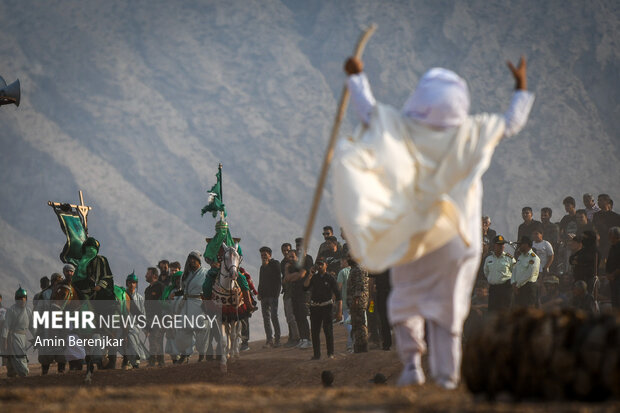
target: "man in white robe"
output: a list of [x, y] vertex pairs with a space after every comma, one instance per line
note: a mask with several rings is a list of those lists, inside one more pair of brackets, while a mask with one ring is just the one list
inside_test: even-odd
[[[201, 266], [201, 257], [200, 253], [196, 251], [192, 251], [188, 256], [181, 281], [183, 297], [180, 302], [179, 313], [180, 314], [196, 321], [199, 315], [204, 315], [204, 311], [202, 307], [202, 289], [208, 270]], [[184, 363], [192, 354], [194, 350], [194, 344], [199, 353], [204, 355], [206, 350], [206, 345], [207, 333], [206, 329], [185, 327], [178, 329], [176, 333], [176, 344], [181, 355], [178, 363]]]
[[0, 333], [0, 350], [5, 357], [8, 377], [27, 376], [29, 372], [27, 353], [28, 346], [27, 333], [29, 330], [33, 337], [35, 336], [32, 320], [33, 316], [32, 310], [26, 306], [27, 300], [27, 292], [20, 286], [15, 295], [15, 304], [6, 311], [5, 320]]
[[353, 106], [364, 125], [357, 140], [341, 141], [335, 155], [334, 176], [337, 216], [346, 233], [353, 255], [370, 271], [381, 271], [391, 267], [392, 292], [389, 301], [389, 316], [394, 329], [399, 355], [404, 366], [398, 385], [421, 384], [426, 381], [421, 366], [421, 355], [425, 352], [424, 321], [428, 324], [429, 359], [432, 378], [443, 388], [456, 389], [460, 376], [462, 326], [469, 310], [471, 293], [480, 261], [482, 237], [479, 221], [481, 215], [482, 191], [481, 177], [488, 167], [494, 150], [502, 137], [517, 134], [526, 123], [534, 98], [526, 89], [526, 64], [523, 57], [517, 68], [508, 63], [516, 82], [516, 91], [506, 115], [484, 114], [469, 116], [469, 94], [466, 82], [453, 72], [440, 68], [433, 68], [425, 74], [400, 112], [376, 102], [359, 60], [350, 57], [345, 64]]

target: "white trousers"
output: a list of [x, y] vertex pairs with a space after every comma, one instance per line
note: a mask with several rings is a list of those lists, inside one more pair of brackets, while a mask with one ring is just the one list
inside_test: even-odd
[[[461, 336], [453, 334], [433, 321], [429, 321], [427, 325], [428, 333], [428, 340], [431, 351], [429, 351], [429, 361], [431, 377], [439, 383], [458, 383], [460, 376], [460, 367], [462, 354], [461, 345]], [[399, 357], [404, 367], [411, 366], [421, 370], [421, 355], [426, 352], [426, 344], [424, 338], [424, 319], [420, 317], [413, 317], [406, 322], [394, 326], [394, 330]]]
[[465, 246], [460, 238], [455, 238], [443, 247], [411, 263], [395, 267], [391, 271], [392, 290], [388, 304], [390, 321], [394, 328], [399, 356], [404, 366], [412, 365], [419, 368], [421, 355], [428, 349], [425, 340], [424, 321], [427, 321], [427, 336], [431, 377], [441, 384], [451, 383], [456, 385], [460, 377], [462, 326], [469, 312], [472, 290], [480, 260], [480, 248]]

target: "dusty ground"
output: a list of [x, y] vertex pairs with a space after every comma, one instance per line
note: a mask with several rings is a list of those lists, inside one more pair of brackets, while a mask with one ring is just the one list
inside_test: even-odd
[[[364, 411], [379, 412], [396, 411], [505, 412], [510, 411], [599, 412], [620, 412], [620, 401], [601, 404], [532, 402], [515, 404], [507, 401], [492, 403], [472, 397], [463, 386], [455, 391], [445, 391], [432, 384], [408, 388], [394, 387], [400, 368], [396, 353], [374, 350], [364, 354], [349, 354], [344, 352], [345, 342], [342, 328], [336, 327], [336, 358], [332, 360], [309, 361], [312, 351], [286, 348], [263, 349], [260, 343], [252, 343], [250, 351], [242, 353], [241, 359], [230, 364], [228, 374], [221, 374], [217, 362], [196, 363], [195, 356], [187, 365], [133, 370], [96, 371], [92, 385], [83, 384], [84, 373], [72, 372], [61, 375], [56, 374], [54, 365], [49, 376], [40, 376], [40, 368], [33, 364], [30, 377], [7, 379], [4, 367], [0, 376], [0, 412], [22, 411], [45, 412], [158, 412], [250, 411], [255, 412], [296, 411], [319, 412], [328, 411]], [[321, 386], [320, 373], [327, 368], [335, 374], [334, 388], [326, 389]], [[379, 371], [388, 378], [388, 385], [374, 385], [368, 381]]]

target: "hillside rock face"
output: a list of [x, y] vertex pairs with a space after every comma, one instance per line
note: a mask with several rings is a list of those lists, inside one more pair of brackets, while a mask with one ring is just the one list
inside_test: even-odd
[[[493, 217], [493, 227], [510, 238], [515, 236], [522, 206], [551, 207], [557, 220], [563, 215], [561, 200], [568, 194], [580, 199], [583, 192], [620, 194], [618, 161], [620, 157], [620, 106], [616, 95], [620, 87], [620, 4], [615, 1], [569, 2], [449, 2], [397, 1], [383, 2], [263, 0], [238, 2], [150, 1], [114, 2], [65, 0], [46, 2], [7, 0], [0, 3], [0, 73], [9, 83], [18, 77], [22, 85], [22, 105], [0, 107], [0, 229], [0, 292], [11, 297], [19, 281], [32, 292], [41, 276], [60, 270], [58, 255], [65, 240], [47, 200], [76, 203], [79, 189], [93, 208], [89, 217], [89, 234], [98, 238], [120, 285], [134, 268], [139, 274], [162, 258], [184, 262], [189, 250], [204, 250], [204, 237], [213, 235], [215, 220], [199, 216], [220, 161], [224, 166], [224, 196], [233, 235], [242, 238], [246, 267], [257, 279], [260, 245], [270, 245], [279, 260], [279, 246], [302, 233], [343, 82], [342, 63], [351, 52], [361, 28], [374, 21], [380, 26], [365, 51], [366, 70], [378, 100], [400, 107], [424, 71], [436, 65], [455, 69], [469, 82], [473, 111], [502, 111], [507, 108], [513, 84], [504, 60], [528, 56], [530, 87], [538, 95], [529, 124], [521, 134], [502, 143], [485, 178], [485, 213]], [[310, 253], [316, 254], [322, 224], [335, 225], [330, 186], [326, 188]], [[348, 134], [357, 122], [351, 111], [341, 130]]]

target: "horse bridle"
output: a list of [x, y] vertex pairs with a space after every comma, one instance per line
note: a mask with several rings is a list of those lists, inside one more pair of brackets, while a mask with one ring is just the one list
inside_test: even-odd
[[[64, 311], [65, 308], [68, 303], [72, 300], [74, 295], [73, 290], [70, 285], [66, 284], [61, 284], [56, 287], [56, 291], [60, 289], [63, 289], [68, 291], [68, 293], [65, 297], [61, 307], [60, 306], [54, 302], [54, 304], [52, 304], [52, 307], [55, 307], [62, 311]], [[55, 301], [57, 300], [52, 300]]]
[[[224, 259], [222, 260], [224, 265], [225, 270], [227, 271], [231, 278], [233, 278], [233, 274], [235, 274], [238, 270], [242, 258], [240, 257], [239, 256], [239, 261], [236, 265], [231, 263], [230, 267], [227, 265], [226, 254], [232, 254], [232, 252], [228, 252], [224, 254]], [[235, 270], [233, 273], [233, 269]], [[232, 251], [232, 250], [233, 249], [229, 250]]]

